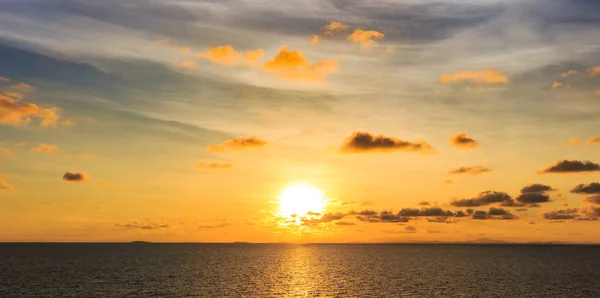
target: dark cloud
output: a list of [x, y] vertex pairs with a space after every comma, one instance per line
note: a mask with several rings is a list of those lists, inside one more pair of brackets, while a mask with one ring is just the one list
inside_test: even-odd
[[477, 210], [472, 214], [472, 218], [476, 220], [511, 220], [519, 218], [510, 212], [502, 208], [498, 208], [492, 207], [487, 211]]
[[431, 145], [424, 141], [412, 142], [391, 137], [387, 137], [382, 135], [375, 135], [365, 132], [355, 132], [353, 135], [346, 139], [340, 150], [341, 152], [350, 153], [382, 152], [401, 151], [429, 151], [433, 149]]
[[378, 212], [370, 210], [366, 210], [358, 212], [354, 211], [349, 212], [347, 215], [354, 215], [359, 221], [368, 222], [399, 223], [408, 222], [413, 218], [439, 218], [460, 217], [464, 217], [465, 213], [462, 211], [455, 212], [437, 207], [433, 207], [431, 208], [423, 208], [419, 209], [413, 208], [404, 208], [396, 213], [389, 211]]
[[63, 176], [63, 180], [70, 182], [81, 182], [89, 180], [90, 176], [88, 174], [80, 172], [73, 172], [67, 171]]
[[475, 175], [484, 173], [492, 171], [490, 169], [482, 166], [475, 166], [473, 167], [462, 167], [449, 171], [449, 174], [470, 174]]
[[428, 206], [431, 204], [427, 201], [422, 201], [417, 204], [420, 206]]
[[594, 182], [587, 185], [583, 184], [580, 184], [571, 190], [572, 193], [585, 194], [600, 194], [600, 183], [598, 183]]
[[519, 195], [516, 199], [516, 201], [517, 201], [524, 204], [530, 204], [543, 203], [550, 202], [550, 198], [548, 194], [537, 192], [529, 192], [527, 193], [523, 193]]
[[576, 219], [580, 217], [578, 213], [578, 209], [573, 208], [573, 209], [556, 210], [554, 211], [548, 212], [543, 214], [544, 219], [549, 220], [567, 220]]
[[600, 207], [588, 206], [580, 209], [580, 212], [586, 215], [586, 218], [582, 218], [585, 220], [597, 220], [600, 215]]
[[586, 201], [593, 204], [600, 204], [600, 195], [594, 195], [596, 196], [592, 196], [585, 199], [585, 201]]
[[453, 147], [463, 149], [474, 149], [478, 147], [478, 145], [477, 141], [476, 141], [470, 137], [466, 133], [460, 132], [455, 135], [448, 137], [448, 139]]
[[455, 200], [451, 202], [451, 205], [458, 207], [475, 207], [488, 205], [498, 203], [510, 202], [512, 200], [511, 196], [506, 193], [502, 192], [489, 191], [485, 191], [478, 194], [478, 196], [474, 198], [464, 199]]
[[132, 223], [128, 223], [122, 224], [116, 223], [115, 226], [122, 228], [134, 230], [134, 229], [145, 230], [151, 230], [168, 228], [172, 227], [168, 224], [157, 223], [149, 222], [130, 222]]
[[340, 220], [349, 214], [341, 213], [327, 213], [319, 217], [316, 217], [320, 215], [321, 214], [315, 213], [311, 213], [313, 214], [306, 214], [309, 216], [301, 218], [301, 220], [304, 225], [313, 226], [318, 225], [322, 223], [327, 223], [336, 221]]
[[411, 226], [406, 226], [404, 229], [405, 232], [410, 233], [416, 233], [417, 231], [417, 229], [415, 227]]
[[553, 188], [547, 185], [539, 184], [531, 184], [524, 187], [520, 190], [522, 194], [523, 193], [532, 193], [549, 191], [555, 190]]
[[545, 169], [539, 172], [542, 173], [570, 173], [587, 172], [600, 171], [600, 165], [596, 163], [589, 161], [567, 160], [561, 160], [563, 161], [558, 161], [553, 165], [549, 166]]

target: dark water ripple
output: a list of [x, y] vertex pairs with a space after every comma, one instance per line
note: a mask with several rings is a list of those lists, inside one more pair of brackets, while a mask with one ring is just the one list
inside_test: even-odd
[[0, 297], [600, 297], [600, 246], [457, 245], [258, 245], [236, 244], [0, 244]]

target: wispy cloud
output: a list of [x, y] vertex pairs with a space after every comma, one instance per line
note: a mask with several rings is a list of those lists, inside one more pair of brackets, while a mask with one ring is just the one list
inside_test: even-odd
[[455, 73], [451, 74], [445, 74], [441, 76], [440, 81], [442, 83], [465, 82], [470, 82], [481, 85], [497, 85], [508, 84], [509, 80], [507, 76], [503, 74], [500, 70], [496, 69], [491, 69], [487, 70], [469, 70]]
[[40, 143], [39, 145], [30, 149], [30, 152], [45, 153], [53, 153], [58, 151], [59, 149], [57, 145], [53, 145], [44, 143]]
[[267, 145], [268, 143], [267, 141], [260, 139], [254, 136], [247, 138], [241, 137], [237, 137], [233, 139], [224, 141], [223, 143], [206, 146], [206, 150], [209, 152], [217, 152], [234, 151], [238, 151], [255, 148], [261, 148]]
[[334, 72], [338, 67], [338, 60], [321, 60], [314, 63], [310, 62], [299, 50], [289, 50], [286, 46], [282, 46], [274, 58], [269, 60], [263, 64], [262, 69], [266, 72], [277, 74], [281, 79], [290, 80], [314, 82], [324, 82], [327, 75]]
[[449, 174], [468, 174], [475, 175], [489, 172], [492, 170], [488, 168], [481, 166], [475, 166], [471, 167], [462, 167], [454, 169], [450, 171], [449, 170]]
[[232, 66], [240, 64], [244, 64], [247, 66], [255, 66], [264, 55], [264, 51], [261, 49], [250, 51], [242, 52], [238, 51], [228, 44], [224, 46], [211, 46], [204, 52], [196, 54], [196, 56], [201, 58], [206, 59], [213, 63], [225, 66]]

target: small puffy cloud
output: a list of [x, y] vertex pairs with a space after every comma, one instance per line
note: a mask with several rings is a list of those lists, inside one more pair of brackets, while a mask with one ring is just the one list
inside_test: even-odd
[[224, 141], [223, 143], [206, 146], [206, 150], [209, 152], [216, 152], [235, 151], [239, 151], [254, 148], [261, 148], [267, 145], [268, 143], [267, 141], [260, 139], [254, 136], [247, 138], [241, 137], [237, 137], [233, 139]]
[[201, 162], [199, 164], [198, 162], [197, 168], [202, 169], [228, 169], [232, 167], [233, 167], [233, 165], [229, 163], [209, 162], [210, 163]]
[[473, 139], [466, 133], [462, 132], [460, 132], [455, 135], [448, 137], [448, 139], [453, 147], [463, 149], [473, 149], [478, 148], [478, 142]]
[[338, 60], [321, 60], [315, 63], [310, 62], [299, 50], [289, 50], [286, 46], [282, 46], [274, 58], [264, 63], [262, 69], [266, 72], [278, 74], [281, 79], [290, 80], [314, 82], [324, 82], [327, 75], [335, 71], [338, 67]]
[[591, 77], [594, 77], [600, 74], [600, 65], [592, 67], [587, 70], [587, 75]]
[[243, 63], [248, 66], [253, 66], [257, 64], [259, 60], [263, 57], [264, 53], [263, 49], [258, 49], [253, 51], [241, 52], [237, 51], [230, 44], [225, 46], [217, 46], [219, 47], [212, 46], [208, 48], [206, 52], [196, 54], [196, 56], [201, 58], [206, 59], [213, 63], [225, 66], [233, 66], [238, 64]]
[[6, 148], [1, 148], [0, 146], [0, 156], [3, 157], [10, 157], [14, 155], [14, 154], [11, 150]]
[[58, 109], [54, 107], [48, 108], [42, 108], [34, 104], [28, 103], [22, 103], [19, 98], [14, 98], [15, 93], [0, 93], [0, 125], [5, 125], [20, 126], [29, 124], [32, 118], [36, 118], [40, 120], [40, 125], [46, 127], [55, 125], [57, 120], [60, 118], [58, 114]]
[[584, 194], [600, 194], [600, 183], [599, 183], [594, 182], [587, 185], [585, 184], [580, 184], [571, 190], [571, 193]]
[[568, 160], [560, 160], [554, 164], [549, 166], [545, 169], [539, 172], [540, 174], [549, 173], [574, 173], [587, 172], [600, 171], [600, 165], [596, 163], [590, 161]]
[[344, 33], [348, 31], [349, 30], [349, 26], [339, 22], [332, 21], [331, 23], [327, 25], [322, 27], [321, 30], [325, 36], [329, 36], [334, 35], [338, 33]]
[[355, 43], [359, 43], [362, 49], [365, 49], [376, 43], [375, 39], [384, 39], [384, 34], [380, 32], [372, 30], [355, 29], [354, 32], [347, 37], [348, 40]]
[[311, 45], [316, 46], [320, 44], [320, 36], [316, 34], [312, 34], [314, 35], [310, 36], [308, 40]]
[[593, 204], [600, 204], [600, 195], [594, 195], [596, 196], [592, 196], [585, 199], [585, 201]]
[[497, 69], [491, 69], [487, 70], [482, 70], [464, 71], [452, 74], [445, 74], [441, 76], [440, 81], [442, 83], [467, 82], [471, 82], [480, 85], [491, 85], [508, 84], [509, 80], [506, 76]]
[[578, 213], [578, 209], [572, 208], [574, 209], [568, 209], [551, 211], [543, 214], [543, 218], [547, 220], [570, 220], [579, 218], [580, 216]]
[[554, 83], [553, 81], [552, 88], [553, 89], [557, 89], [562, 87], [563, 85], [563, 83], [556, 81]]
[[33, 86], [30, 85], [22, 82], [19, 83], [14, 85], [10, 86], [15, 89], [33, 89]]
[[516, 199], [516, 201], [525, 204], [533, 204], [550, 202], [550, 198], [547, 194], [540, 192], [529, 192], [527, 193], [523, 193], [519, 195]]
[[591, 137], [586, 140], [586, 144], [589, 145], [600, 144], [600, 137]]
[[40, 143], [39, 145], [30, 149], [30, 152], [45, 153], [53, 153], [57, 151], [59, 149], [57, 145], [52, 145], [44, 143]]
[[404, 151], [429, 151], [433, 150], [432, 146], [426, 142], [422, 141], [412, 142], [392, 137], [388, 137], [381, 135], [373, 135], [367, 132], [356, 132], [346, 139], [341, 148], [340, 151], [346, 153], [356, 153], [379, 152]]
[[570, 76], [579, 74], [580, 73], [576, 70], [570, 70], [566, 72], [561, 74], [562, 79], [563, 78], [566, 78]]
[[426, 201], [421, 201], [417, 204], [420, 206], [429, 206], [430, 204], [430, 202]]
[[185, 69], [192, 69], [197, 67], [197, 63], [193, 60], [185, 60], [180, 63], [179, 62], [179, 67]]
[[468, 174], [475, 175], [489, 172], [492, 171], [488, 168], [481, 166], [475, 166], [471, 167], [462, 167], [449, 171], [449, 174]]
[[90, 177], [88, 174], [81, 172], [75, 172], [67, 171], [63, 176], [63, 180], [67, 181], [68, 182], [82, 182], [86, 181], [90, 179]]
[[554, 190], [551, 186], [540, 184], [530, 184], [520, 189], [521, 193], [535, 193], [548, 191], [552, 191]]
[[498, 203], [504, 203], [512, 201], [511, 196], [506, 193], [502, 192], [490, 191], [486, 191], [478, 194], [478, 196], [474, 198], [462, 199], [452, 201], [451, 205], [458, 207], [475, 207], [488, 205]]

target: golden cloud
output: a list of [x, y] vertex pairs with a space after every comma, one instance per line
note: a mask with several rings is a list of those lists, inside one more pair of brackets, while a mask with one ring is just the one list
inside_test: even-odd
[[59, 149], [57, 145], [52, 145], [44, 143], [40, 143], [37, 147], [32, 147], [30, 150], [30, 152], [46, 153], [53, 153], [57, 151]]
[[338, 60], [322, 60], [313, 64], [298, 50], [288, 50], [286, 46], [282, 46], [274, 58], [263, 64], [262, 68], [264, 71], [278, 74], [283, 79], [316, 82], [323, 82], [328, 74], [334, 72], [338, 66]]
[[179, 65], [180, 68], [186, 69], [190, 69], [195, 68], [197, 67], [197, 63], [195, 61], [191, 60], [183, 60]]
[[267, 145], [268, 143], [267, 141], [260, 139], [256, 137], [252, 136], [253, 137], [245, 138], [241, 137], [237, 137], [233, 139], [224, 141], [223, 143], [206, 146], [206, 150], [209, 152], [216, 152], [235, 151], [239, 151], [252, 148], [261, 148]]
[[198, 162], [197, 168], [202, 169], [228, 169], [232, 167], [233, 167], [233, 165], [229, 163], [209, 162], [211, 163], [200, 162], [199, 164]]
[[489, 172], [492, 170], [488, 168], [481, 166], [475, 166], [471, 167], [462, 167], [454, 169], [453, 169], [448, 173], [453, 175], [456, 174], [468, 174], [475, 175]]
[[593, 77], [594, 77], [600, 74], [600, 65], [596, 66], [595, 66], [588, 69], [587, 72], [588, 76]]
[[322, 27], [321, 30], [325, 36], [329, 36], [333, 35], [337, 33], [343, 33], [348, 31], [349, 30], [349, 26], [342, 23], [333, 21], [328, 25]]
[[39, 118], [41, 121], [40, 125], [44, 127], [50, 126], [54, 126], [59, 118], [58, 109], [54, 107], [48, 108], [42, 108], [34, 104], [28, 103], [21, 103], [20, 99], [24, 96], [19, 93], [12, 93], [0, 93], [0, 125], [10, 125], [17, 126], [29, 124], [32, 118]]
[[509, 82], [508, 78], [497, 69], [491, 69], [487, 70], [474, 70], [464, 71], [452, 74], [445, 74], [441, 76], [440, 83], [450, 83], [460, 81], [471, 81], [478, 84], [487, 84], [491, 85], [500, 84], [508, 84]]
[[563, 86], [563, 84], [561, 82], [555, 81], [552, 86], [552, 89], [557, 89]]
[[0, 190], [10, 190], [15, 188], [3, 179], [5, 179], [5, 176], [2, 174], [0, 174]]
[[569, 140], [568, 144], [573, 146], [581, 144], [582, 140], [581, 138], [577, 137], [575, 138], [573, 138]]
[[600, 144], [600, 137], [591, 137], [587, 139], [586, 142], [587, 145]]
[[355, 29], [355, 31], [346, 38], [351, 41], [355, 43], [359, 43], [362, 49], [365, 49], [374, 44], [377, 43], [374, 39], [384, 39], [384, 34], [380, 32], [372, 30]]
[[320, 36], [316, 34], [314, 34], [310, 36], [308, 40], [311, 45], [316, 46], [320, 43]]
[[478, 142], [473, 139], [466, 133], [460, 132], [455, 135], [448, 137], [448, 139], [453, 147], [457, 148], [466, 149], [473, 149], [478, 148]]
[[13, 156], [14, 154], [11, 150], [6, 148], [1, 148], [0, 146], [0, 156], [7, 157]]
[[570, 76], [579, 74], [580, 73], [576, 70], [570, 70], [566, 72], [561, 74], [562, 79], [563, 78], [566, 78]]
[[255, 51], [240, 52], [236, 50], [230, 45], [220, 46], [218, 47], [212, 46], [204, 53], [199, 53], [195, 55], [201, 58], [206, 59], [213, 63], [225, 66], [233, 66], [240, 63], [244, 63], [248, 66], [255, 66], [265, 53], [262, 49], [253, 50]]

